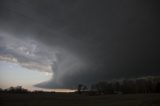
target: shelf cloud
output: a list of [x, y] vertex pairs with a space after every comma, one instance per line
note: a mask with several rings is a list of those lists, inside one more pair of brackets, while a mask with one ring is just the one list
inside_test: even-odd
[[139, 76], [160, 75], [160, 53], [159, 44], [160, 46], [159, 37], [159, 14], [158, 4], [156, 1], [142, 0], [140, 1], [136, 0], [132, 1], [122, 0], [109, 0], [105, 1], [91, 0], [71, 0], [67, 1], [63, 0], [15, 0], [17, 1], [9, 0], [0, 0], [0, 7], [0, 61], [15, 62], [26, 68], [41, 71], [52, 73], [53, 76], [51, 80], [37, 84], [34, 86], [46, 88], [73, 88], [80, 83], [89, 84], [97, 81], [119, 79], [141, 77]]

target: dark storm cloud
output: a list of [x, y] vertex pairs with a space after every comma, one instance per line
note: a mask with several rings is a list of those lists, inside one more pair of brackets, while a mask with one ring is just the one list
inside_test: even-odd
[[[54, 72], [56, 78], [48, 82], [37, 85], [43, 87], [70, 87], [74, 86], [79, 83], [92, 83], [96, 81], [102, 80], [106, 80], [123, 78], [127, 78], [150, 75], [160, 75], [160, 65], [159, 32], [159, 10], [156, 1], [142, 0], [141, 1], [137, 0], [109, 0], [105, 1], [91, 0], [71, 0], [67, 1], [59, 0], [18, 0], [14, 1], [10, 0], [5, 0], [1, 2], [1, 16], [0, 20], [1, 24], [0, 27], [3, 32], [8, 32], [17, 37], [23, 38], [25, 36], [36, 39], [39, 42], [43, 43], [51, 48], [60, 48], [65, 50], [58, 54], [58, 61], [60, 61], [56, 63], [60, 69]], [[64, 72], [64, 68], [70, 67]], [[66, 58], [61, 60], [59, 57]], [[82, 62], [86, 64], [82, 66]], [[66, 52], [68, 54], [65, 56]], [[70, 55], [74, 55], [73, 57]]]

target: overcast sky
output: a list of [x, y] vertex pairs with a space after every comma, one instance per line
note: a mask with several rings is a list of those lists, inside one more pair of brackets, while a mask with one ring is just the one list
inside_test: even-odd
[[[89, 84], [104, 80], [108, 80], [140, 77], [149, 76], [160, 75], [160, 36], [160, 15], [159, 17], [160, 10], [157, 2], [153, 0], [0, 0], [0, 61], [6, 61], [15, 64], [19, 64], [21, 67], [35, 71], [44, 72], [52, 75], [52, 79], [35, 84], [35, 86], [45, 88], [72, 88], [76, 86], [80, 83]], [[2, 69], [0, 66], [0, 74]]]

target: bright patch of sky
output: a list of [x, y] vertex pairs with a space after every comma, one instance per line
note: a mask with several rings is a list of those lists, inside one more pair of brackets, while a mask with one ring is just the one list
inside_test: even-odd
[[7, 62], [3, 61], [0, 61], [0, 88], [7, 88], [11, 86], [15, 86], [19, 85], [24, 87], [27, 88], [32, 89], [32, 85], [45, 81], [50, 80], [52, 78], [52, 74], [47, 72], [43, 72], [32, 70], [30, 70], [21, 66], [21, 65], [14, 63]]
[[[56, 85], [62, 85], [62, 82], [65, 77], [66, 73], [67, 75], [71, 74], [71, 75], [86, 65], [82, 60], [82, 59], [77, 56], [69, 50], [60, 46], [55, 45], [57, 46], [48, 47], [48, 46], [33, 38], [25, 37], [21, 38], [21, 37], [12, 36], [11, 34], [3, 33], [0, 32], [0, 87], [3, 88], [7, 88], [7, 87], [20, 85], [26, 88], [29, 86], [34, 85], [41, 83], [45, 83], [46, 81], [50, 81], [49, 85], [55, 84]], [[44, 88], [45, 87], [40, 86], [36, 86], [40, 88]], [[33, 88], [34, 87], [30, 87], [28, 88]]]

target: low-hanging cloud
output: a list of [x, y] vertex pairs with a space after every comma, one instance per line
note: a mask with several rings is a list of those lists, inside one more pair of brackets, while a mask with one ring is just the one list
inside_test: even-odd
[[[23, 66], [27, 68], [35, 68], [38, 70], [49, 70], [53, 72], [53, 78], [49, 81], [38, 84], [35, 86], [49, 88], [71, 88], [75, 86], [79, 83], [83, 83], [87, 84], [102, 80], [120, 79], [150, 75], [159, 75], [160, 69], [159, 62], [160, 58], [159, 41], [159, 23], [158, 21], [160, 17], [158, 15], [159, 11], [157, 3], [154, 1], [143, 1], [109, 0], [105, 1], [89, 0], [71, 0], [67, 1], [61, 0], [46, 0], [42, 1], [32, 0], [15, 1], [7, 0], [2, 0], [0, 4], [1, 11], [0, 26], [1, 39], [7, 39], [7, 35], [3, 34], [8, 32], [8, 43], [4, 42], [7, 40], [2, 40], [1, 44], [8, 44], [5, 47], [1, 46], [0, 50], [4, 52], [4, 51], [11, 55]], [[11, 37], [19, 40], [11, 40], [10, 37]]]
[[0, 56], [0, 60], [3, 61], [11, 62], [19, 64], [24, 67], [26, 68], [33, 69], [41, 71], [52, 72], [52, 70], [50, 64], [51, 64], [47, 58], [47, 57], [42, 54], [41, 52], [44, 52], [41, 50], [40, 52], [38, 45], [40, 44], [36, 44], [36, 42], [28, 40], [26, 41], [27, 40], [18, 39], [14, 37], [6, 35], [4, 36], [3, 32], [2, 35], [0, 35], [3, 40], [3, 44], [1, 41], [0, 49], [1, 47]]
[[[1, 44], [0, 49], [1, 47], [0, 56], [0, 61], [4, 61], [14, 63], [19, 64], [23, 67], [28, 69], [33, 70], [50, 73], [52, 73], [54, 84], [55, 82], [54, 88], [63, 88], [65, 87], [63, 83], [63, 78], [66, 74], [70, 73], [72, 74], [76, 73], [75, 67], [78, 71], [83, 68], [81, 67], [86, 67], [85, 61], [83, 61], [83, 59], [78, 57], [72, 53], [64, 49], [59, 47], [59, 48], [55, 46], [56, 47], [50, 48], [45, 46], [45, 45], [38, 42], [32, 38], [33, 39], [29, 38], [18, 38], [14, 36], [9, 35], [2, 33], [1, 37], [3, 40], [3, 44], [1, 41]], [[41, 86], [41, 84], [34, 85], [36, 86], [41, 87], [44, 87], [42, 86], [44, 82], [43, 81]], [[49, 82], [51, 81], [46, 81]]]

